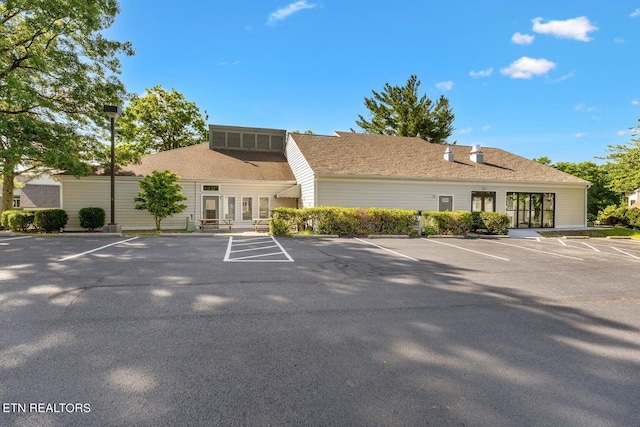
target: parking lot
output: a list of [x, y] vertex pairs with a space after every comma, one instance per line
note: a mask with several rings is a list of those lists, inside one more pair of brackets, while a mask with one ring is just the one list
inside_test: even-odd
[[[264, 235], [213, 237], [0, 237], [0, 395], [3, 406], [1, 425], [359, 425], [366, 426], [425, 425], [549, 425], [634, 426], [640, 418], [640, 242], [634, 240], [351, 238], [276, 238]], [[15, 403], [87, 403], [91, 411], [22, 411]]]

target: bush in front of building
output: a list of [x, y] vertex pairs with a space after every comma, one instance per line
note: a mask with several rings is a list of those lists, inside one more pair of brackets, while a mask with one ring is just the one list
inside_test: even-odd
[[471, 212], [465, 211], [446, 211], [442, 212], [438, 211], [427, 211], [422, 213], [424, 220], [424, 230], [426, 235], [455, 235], [466, 236], [471, 230], [473, 226], [473, 219]]
[[[418, 212], [414, 210], [398, 209], [363, 208], [319, 207], [298, 209], [292, 208], [277, 208], [272, 210], [272, 229], [280, 229], [282, 233], [289, 233], [292, 228], [301, 233], [310, 231], [316, 234], [347, 236], [378, 234], [400, 234], [409, 235], [415, 233]], [[274, 227], [274, 221], [278, 222]], [[286, 222], [286, 226], [281, 221]]]
[[33, 223], [40, 230], [47, 232], [59, 231], [66, 226], [68, 219], [68, 215], [64, 209], [46, 209], [35, 211]]
[[91, 231], [104, 227], [105, 223], [105, 209], [98, 207], [86, 207], [79, 210], [79, 216], [80, 226]]
[[506, 214], [498, 212], [487, 212], [483, 211], [481, 212], [472, 212], [472, 224], [471, 231], [483, 231], [488, 234], [497, 235], [507, 235], [510, 222], [509, 218]]
[[35, 213], [34, 211], [16, 210], [7, 210], [2, 213], [0, 220], [1, 225], [14, 231], [25, 231], [33, 225], [34, 221]]

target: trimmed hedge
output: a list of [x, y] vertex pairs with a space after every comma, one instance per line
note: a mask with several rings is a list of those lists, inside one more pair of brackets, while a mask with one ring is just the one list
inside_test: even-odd
[[62, 209], [47, 209], [35, 211], [35, 214], [33, 223], [37, 228], [46, 232], [59, 231], [66, 226], [68, 219], [67, 213]]
[[317, 234], [347, 236], [368, 235], [373, 234], [392, 235], [399, 234], [410, 235], [416, 232], [418, 212], [414, 210], [398, 209], [362, 208], [317, 207], [315, 208], [277, 208], [272, 210], [272, 218], [270, 224], [270, 232], [275, 235], [289, 235], [293, 229], [299, 232], [311, 231]]
[[105, 225], [105, 209], [98, 207], [86, 207], [79, 210], [79, 216], [80, 226], [91, 231], [96, 229], [101, 228]]
[[471, 231], [473, 224], [473, 218], [470, 212], [466, 211], [446, 211], [442, 212], [436, 211], [428, 211], [423, 213], [425, 232], [426, 235], [460, 235], [465, 236]]
[[486, 233], [494, 235], [507, 235], [510, 222], [509, 218], [506, 214], [497, 212], [473, 212], [471, 213], [473, 220], [471, 231], [475, 231], [484, 230]]
[[34, 223], [35, 211], [15, 210], [7, 210], [2, 213], [0, 220], [1, 225], [14, 231], [25, 231], [31, 227]]

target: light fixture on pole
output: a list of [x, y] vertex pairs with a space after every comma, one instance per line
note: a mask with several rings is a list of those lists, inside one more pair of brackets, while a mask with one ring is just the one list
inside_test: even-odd
[[121, 111], [120, 106], [104, 105], [103, 112], [110, 117], [111, 145], [110, 173], [111, 175], [111, 203], [110, 207], [111, 211], [111, 220], [109, 224], [103, 228], [103, 232], [121, 232], [121, 227], [116, 224], [115, 219], [115, 119], [121, 115]]

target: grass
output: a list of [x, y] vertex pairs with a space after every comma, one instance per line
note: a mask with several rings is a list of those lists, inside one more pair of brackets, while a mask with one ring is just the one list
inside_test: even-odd
[[575, 230], [564, 230], [542, 231], [538, 231], [538, 233], [545, 237], [581, 236], [586, 236], [596, 238], [600, 238], [625, 236], [640, 240], [640, 230], [636, 230], [620, 227], [612, 227], [610, 228], [598, 228]]

